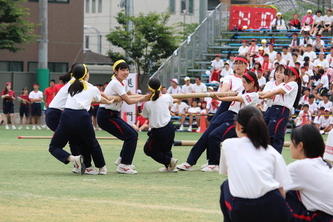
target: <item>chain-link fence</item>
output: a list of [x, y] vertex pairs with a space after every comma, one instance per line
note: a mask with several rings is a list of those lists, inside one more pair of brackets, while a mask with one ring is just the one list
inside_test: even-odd
[[195, 61], [202, 59], [202, 54], [206, 52], [209, 45], [212, 45], [217, 37], [221, 35], [221, 30], [227, 30], [228, 20], [229, 16], [229, 12], [227, 8], [224, 4], [220, 4], [214, 9], [216, 10], [210, 12], [209, 14], [190, 36], [186, 39], [162, 65], [152, 76], [153, 77], [159, 78], [163, 85], [168, 85], [171, 78], [175, 78], [179, 79], [181, 76], [185, 76], [187, 73], [187, 69], [194, 68]]

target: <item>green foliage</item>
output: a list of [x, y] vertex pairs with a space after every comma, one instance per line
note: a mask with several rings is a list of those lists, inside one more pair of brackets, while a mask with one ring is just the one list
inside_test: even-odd
[[177, 29], [181, 31], [178, 32], [177, 38], [179, 42], [180, 43], [184, 41], [190, 34], [194, 32], [198, 25], [198, 23], [192, 23], [188, 24], [181, 22], [180, 22], [176, 24]]
[[18, 5], [23, 1], [21, 0], [0, 0], [0, 49], [5, 49], [14, 52], [20, 49], [18, 45], [27, 42], [33, 38], [33, 31], [34, 25], [25, 19], [29, 14], [27, 9]]
[[[142, 69], [144, 73], [150, 75], [157, 70], [161, 63], [162, 59], [169, 57], [177, 47], [172, 28], [166, 25], [170, 15], [164, 14], [150, 13], [146, 15], [141, 14], [136, 17], [131, 17], [127, 16], [121, 11], [116, 18], [119, 24], [114, 31], [107, 35], [107, 39], [114, 45], [121, 48], [126, 52], [126, 56], [130, 58], [135, 63], [138, 74]], [[128, 25], [128, 21], [132, 22], [133, 27], [129, 32]]]

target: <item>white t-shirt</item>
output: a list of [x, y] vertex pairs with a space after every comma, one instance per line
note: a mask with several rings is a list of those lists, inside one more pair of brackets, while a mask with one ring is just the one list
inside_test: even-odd
[[319, 118], [315, 118], [314, 121], [314, 123], [319, 125], [320, 128], [325, 128], [332, 124], [333, 124], [333, 119], [330, 115], [328, 118], [325, 118], [325, 116], [320, 116]]
[[224, 68], [223, 68], [220, 74], [220, 76], [225, 77], [229, 75], [232, 75], [234, 73], [232, 69], [230, 67], [229, 70], [227, 70]]
[[272, 52], [268, 52], [269, 56], [269, 59], [272, 64], [274, 62], [276, 58], [277, 52], [273, 50]]
[[262, 76], [262, 77], [258, 79], [259, 88], [260, 87], [261, 87], [265, 86], [266, 82], [266, 78]]
[[303, 58], [308, 57], [309, 57], [311, 62], [313, 62], [317, 57], [316, 53], [313, 51], [309, 52], [304, 52], [303, 57]]
[[333, 56], [330, 54], [326, 56], [326, 59], [330, 67], [333, 67]]
[[[278, 86], [275, 81], [276, 80], [272, 80], [268, 82], [267, 82], [263, 90], [263, 92], [267, 92], [272, 91], [278, 87]], [[271, 99], [265, 99], [264, 106], [264, 111], [265, 111], [270, 107], [272, 106], [273, 102], [273, 100]]]
[[278, 105], [287, 107], [291, 112], [293, 105], [297, 96], [298, 90], [298, 85], [296, 82], [292, 81], [285, 84], [281, 84], [277, 87], [280, 88], [286, 93], [284, 94], [280, 94], [276, 95], [273, 101], [273, 105]]
[[287, 52], [287, 54], [281, 53], [282, 59], [283, 59], [288, 63], [289, 60], [289, 64], [293, 59], [291, 53]]
[[328, 24], [331, 25], [333, 21], [333, 16], [331, 15], [332, 16], [325, 15], [324, 18], [324, 24]]
[[167, 91], [168, 94], [180, 94], [182, 91], [180, 87], [178, 86], [175, 88], [174, 88], [171, 86], [170, 86]]
[[320, 83], [324, 85], [321, 87], [327, 88], [325, 89], [329, 89], [329, 80], [328, 75], [325, 74], [321, 76]]
[[81, 93], [75, 94], [72, 98], [72, 96], [68, 94], [67, 100], [65, 105], [65, 109], [66, 108], [77, 110], [85, 109], [85, 110], [89, 111], [92, 102], [99, 102], [101, 99], [101, 94], [98, 88], [89, 83], [87, 83], [87, 89], [80, 92]]
[[[43, 97], [43, 92], [39, 91], [35, 92], [36, 91], [31, 91], [29, 94], [29, 99], [41, 99], [42, 101]], [[37, 102], [33, 102], [36, 103], [41, 103], [41, 101]]]
[[243, 47], [245, 46], [240, 46], [238, 50], [238, 54], [244, 56], [248, 53], [248, 46]]
[[299, 104], [304, 105], [305, 104], [309, 104], [309, 96], [304, 95], [302, 96], [301, 97], [299, 101]]
[[276, 60], [273, 62], [273, 64], [278, 63], [281, 65], [287, 65], [287, 61], [282, 58], [280, 61]]
[[200, 93], [207, 92], [207, 88], [205, 84], [203, 83], [202, 83], [199, 85], [197, 85], [196, 83], [192, 85], [192, 89], [194, 93]]
[[281, 155], [270, 145], [266, 149], [262, 148], [256, 149], [253, 145], [249, 138], [245, 137], [233, 138], [225, 140], [221, 145], [220, 169], [220, 173], [228, 175], [229, 186], [231, 194], [235, 197], [244, 198], [250, 198], [252, 199], [261, 197], [271, 191], [290, 184], [290, 177], [289, 177], [286, 165]]
[[52, 108], [62, 110], [66, 107], [65, 106], [68, 96], [68, 90], [70, 85], [71, 85], [70, 83], [66, 83], [58, 92], [51, 102], [49, 106], [49, 108]]
[[224, 64], [223, 60], [220, 60], [218, 61], [214, 59], [215, 60], [211, 61], [211, 64], [212, 68], [217, 69], [223, 69], [221, 68], [225, 65]]
[[190, 85], [183, 85], [182, 87], [182, 91], [181, 89], [182, 93], [192, 93], [193, 89], [192, 88], [192, 84], [188, 84]]
[[242, 80], [241, 78], [234, 75], [228, 75], [226, 78], [225, 76], [224, 83], [228, 83], [230, 86], [229, 90], [230, 89], [232, 91], [240, 93], [241, 92], [244, 90], [244, 86], [243, 85]]
[[288, 170], [291, 177], [292, 181], [286, 188], [286, 190], [296, 190], [300, 192], [301, 200], [307, 210], [311, 211], [315, 211], [319, 210], [324, 212], [330, 215], [333, 215], [333, 191], [332, 187], [333, 181], [333, 168], [330, 169], [327, 164], [323, 161], [321, 157], [315, 158], [308, 158], [300, 160], [296, 160], [288, 165]]
[[[104, 93], [108, 96], [120, 96], [124, 95], [129, 91], [126, 84], [125, 83], [124, 84], [125, 80], [122, 84], [117, 78], [113, 77], [112, 79], [106, 87], [104, 91]], [[115, 111], [121, 111], [121, 106], [122, 108], [123, 101], [119, 101], [121, 102], [117, 102], [110, 104], [101, 104], [100, 107], [104, 107], [105, 109], [109, 109]]]
[[143, 108], [142, 114], [144, 117], [149, 119], [149, 127], [152, 128], [160, 128], [165, 126], [170, 122], [171, 118], [170, 109], [173, 103], [173, 99], [170, 94], [165, 94], [161, 96], [156, 100], [154, 101], [149, 101], [145, 103], [144, 110]]
[[310, 37], [309, 38], [305, 40], [304, 38], [300, 38], [300, 46], [306, 46], [307, 44], [311, 44], [312, 46], [313, 41]]
[[184, 102], [179, 103], [181, 104], [175, 103], [173, 104], [171, 108], [171, 110], [173, 113], [180, 114], [185, 114], [187, 109], [190, 107]]
[[315, 15], [313, 16], [314, 22], [314, 24], [318, 24], [324, 21], [324, 16], [319, 16]]
[[247, 105], [251, 105], [255, 106], [260, 103], [259, 94], [257, 92], [254, 92], [250, 93], [245, 93], [243, 94], [239, 93], [238, 96], [241, 96], [244, 102], [242, 103], [237, 101], [233, 101], [230, 105], [228, 110], [232, 111], [236, 113], [238, 113], [240, 109]]
[[201, 112], [201, 108], [199, 107], [191, 107], [188, 109], [188, 113], [195, 114], [199, 114]]
[[309, 111], [314, 114], [316, 112], [317, 112], [318, 107], [316, 103], [314, 101], [311, 105], [309, 102]]
[[323, 100], [319, 102], [318, 107], [320, 108], [321, 107], [325, 107], [326, 110], [330, 110], [331, 112], [333, 105], [333, 103], [331, 101], [327, 101], [327, 102], [326, 104]]

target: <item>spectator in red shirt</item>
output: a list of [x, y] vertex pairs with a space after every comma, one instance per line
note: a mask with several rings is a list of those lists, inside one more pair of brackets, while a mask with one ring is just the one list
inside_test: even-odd
[[141, 114], [142, 113], [139, 113], [136, 120], [136, 124], [132, 126], [134, 127], [133, 128], [137, 131], [141, 132], [142, 131], [148, 130], [149, 128], [149, 123], [148, 119], [144, 118]]
[[55, 80], [50, 80], [49, 87], [44, 90], [44, 95], [45, 105], [47, 109], [49, 105], [55, 96], [56, 94], [54, 86], [55, 86]]
[[290, 20], [288, 24], [289, 28], [292, 29], [301, 29], [301, 23], [299, 19], [299, 15], [298, 14], [294, 14], [293, 17], [294, 18]]
[[6, 82], [5, 87], [1, 94], [1, 98], [3, 99], [3, 107], [4, 119], [6, 119], [6, 124], [5, 128], [8, 129], [9, 129], [9, 124], [13, 125], [12, 126], [12, 129], [16, 129], [13, 119], [14, 109], [14, 104], [13, 102], [16, 98], [15, 92], [12, 89], [12, 83], [10, 82]]
[[[19, 112], [20, 116], [20, 125], [19, 129], [22, 129], [23, 125], [25, 125], [27, 130], [28, 128], [29, 130], [28, 122], [30, 115], [30, 105], [29, 92], [28, 88], [24, 88], [23, 90], [22, 88], [22, 92], [20, 96], [18, 96], [18, 98], [20, 102], [20, 108]], [[24, 122], [24, 118], [25, 116], [25, 120]]]
[[59, 77], [59, 79], [58, 84], [55, 84], [54, 86], [55, 96], [63, 86], [68, 82], [69, 82], [72, 77], [71, 76], [71, 71], [69, 71], [69, 72]]

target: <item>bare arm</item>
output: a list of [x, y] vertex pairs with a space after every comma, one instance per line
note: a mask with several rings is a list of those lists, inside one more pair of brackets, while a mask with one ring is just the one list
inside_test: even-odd
[[215, 98], [218, 99], [220, 101], [231, 102], [233, 101], [242, 102], [240, 103], [244, 102], [243, 98], [240, 96], [232, 96], [228, 97], [219, 97]]
[[284, 94], [286, 93], [283, 89], [279, 88], [281, 89], [275, 89], [277, 90], [270, 91], [263, 93], [264, 92], [259, 93], [260, 100], [261, 99], [272, 98], [274, 96], [280, 94]]
[[286, 194], [283, 188], [281, 187], [280, 186], [279, 191], [284, 199], [286, 198]]
[[139, 96], [141, 97], [136, 98], [132, 98], [127, 94], [125, 94], [121, 96], [122, 100], [126, 102], [126, 103], [130, 105], [130, 104], [134, 104], [140, 102], [147, 101], [149, 100], [151, 95], [150, 94], [144, 95]]
[[103, 92], [101, 92], [102, 99], [103, 98], [105, 98], [107, 100], [113, 100], [114, 104], [116, 102], [118, 102], [122, 101], [122, 98], [119, 96], [108, 96]]

